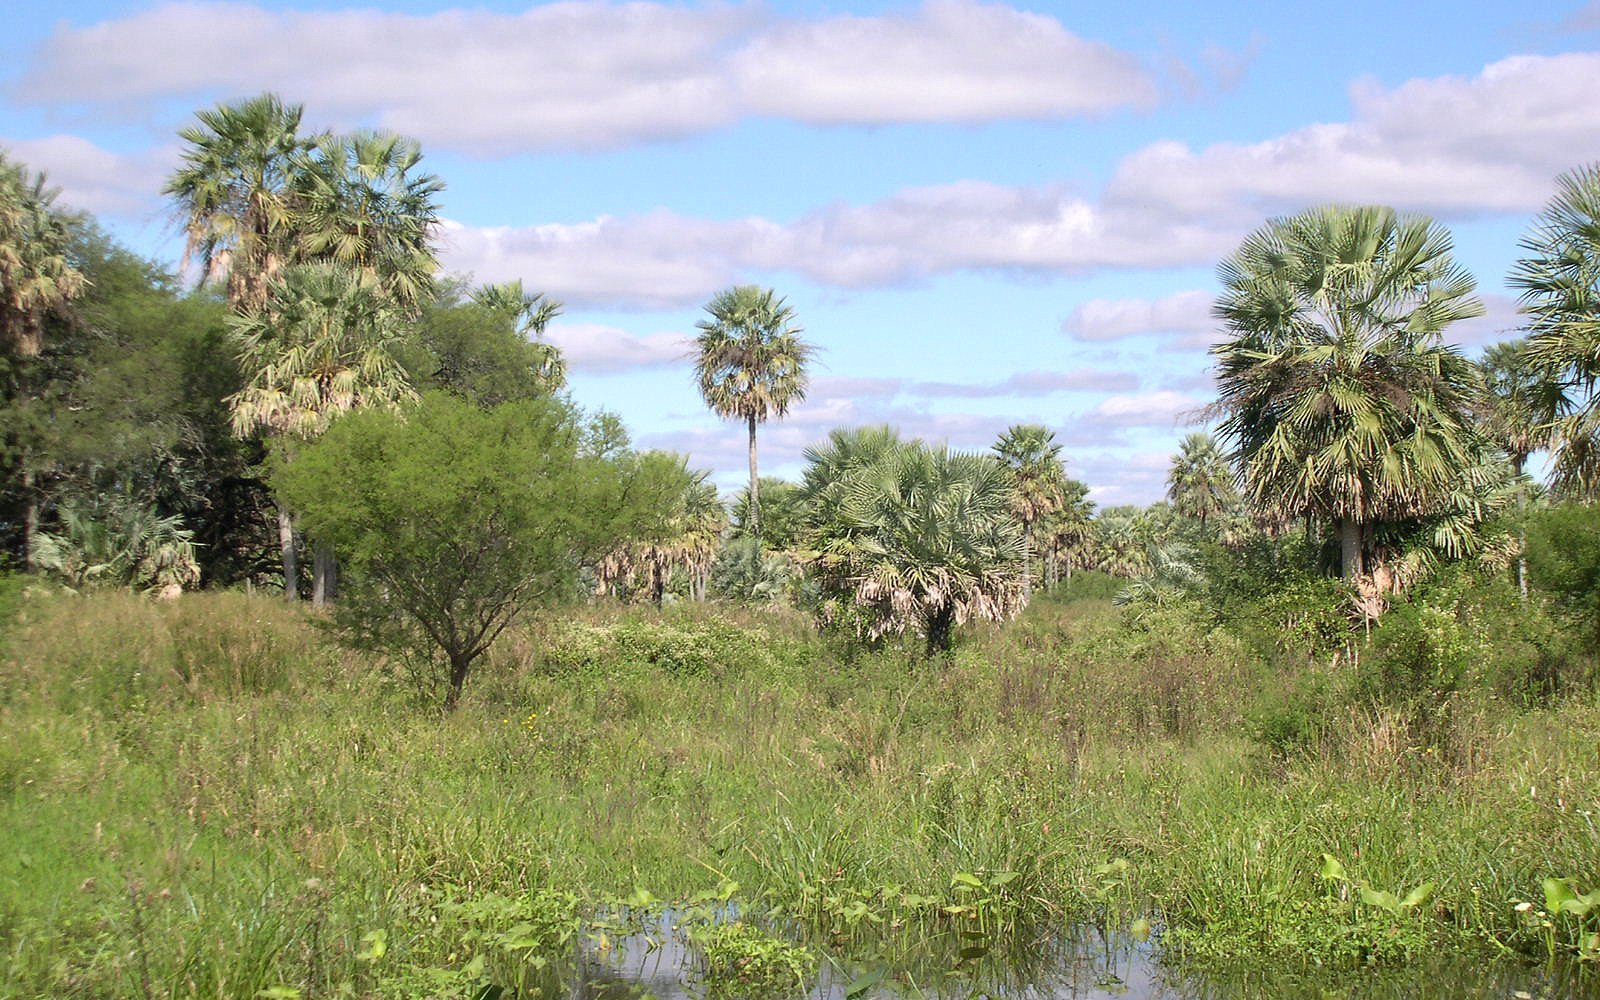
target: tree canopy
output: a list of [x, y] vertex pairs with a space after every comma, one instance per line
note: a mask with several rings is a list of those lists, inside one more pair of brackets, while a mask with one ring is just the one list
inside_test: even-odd
[[473, 663], [512, 621], [529, 609], [578, 597], [579, 569], [626, 539], [660, 536], [671, 499], [685, 490], [681, 466], [647, 460], [583, 423], [572, 405], [550, 398], [521, 401], [488, 409], [432, 392], [399, 414], [371, 409], [346, 415], [277, 472], [274, 481], [314, 535], [329, 539], [346, 558], [351, 582], [337, 618], [353, 636], [399, 651], [425, 650], [426, 677], [443, 690], [445, 708], [454, 707]]

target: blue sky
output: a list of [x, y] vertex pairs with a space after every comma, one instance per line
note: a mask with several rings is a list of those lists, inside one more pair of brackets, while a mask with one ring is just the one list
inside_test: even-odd
[[444, 264], [487, 281], [516, 277], [568, 304], [550, 336], [569, 353], [577, 401], [621, 412], [639, 443], [682, 450], [729, 488], [744, 476], [741, 428], [708, 415], [690, 384], [684, 343], [709, 296], [735, 282], [767, 283], [786, 295], [820, 352], [811, 397], [787, 419], [762, 430], [763, 470], [796, 475], [803, 449], [835, 426], [882, 421], [962, 448], [986, 448], [1008, 423], [1035, 420], [1056, 430], [1070, 469], [1102, 503], [1154, 501], [1188, 414], [1207, 401], [1214, 263], [1268, 217], [1326, 201], [1379, 202], [1433, 215], [1455, 231], [1459, 256], [1477, 275], [1489, 315], [1451, 333], [1467, 351], [1508, 334], [1518, 321], [1503, 282], [1522, 232], [1562, 171], [1600, 158], [1600, 3], [1085, 4], [931, 3], [482, 3], [413, 3], [124, 2], [13, 5], [0, 46], [0, 148], [50, 175], [65, 203], [90, 210], [131, 247], [175, 264], [182, 247], [158, 188], [179, 153], [176, 133], [198, 107], [271, 89], [305, 105], [313, 126], [382, 126], [416, 137], [446, 188]]

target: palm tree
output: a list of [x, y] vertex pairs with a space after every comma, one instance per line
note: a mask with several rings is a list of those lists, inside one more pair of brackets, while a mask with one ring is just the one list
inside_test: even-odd
[[1096, 569], [1113, 576], [1136, 578], [1150, 572], [1151, 531], [1148, 520], [1139, 508], [1130, 505], [1105, 508], [1093, 522], [1096, 545]]
[[163, 189], [179, 206], [186, 235], [185, 259], [197, 259], [206, 278], [226, 277], [227, 299], [237, 312], [254, 312], [266, 304], [268, 282], [292, 259], [296, 237], [295, 224], [303, 173], [313, 141], [299, 136], [303, 106], [285, 103], [270, 93], [196, 113], [199, 124], [182, 130], [179, 135], [187, 145], [182, 164]]
[[1225, 513], [1237, 499], [1232, 473], [1213, 436], [1202, 432], [1188, 434], [1181, 444], [1179, 454], [1174, 456], [1167, 480], [1167, 496], [1178, 514], [1200, 520], [1201, 533], [1205, 532], [1208, 518]]
[[1091, 565], [1095, 558], [1094, 503], [1088, 499], [1088, 488], [1086, 484], [1071, 478], [1063, 480], [1061, 490], [1063, 502], [1060, 507], [1046, 515], [1039, 524], [1038, 535], [1045, 557], [1045, 578], [1047, 586], [1053, 586], [1060, 580], [1063, 567], [1069, 580], [1074, 569]]
[[690, 470], [682, 456], [670, 456], [680, 469], [683, 485], [657, 535], [624, 543], [605, 555], [595, 566], [596, 596], [647, 595], [650, 602], [662, 604], [669, 580], [676, 570], [684, 573], [692, 600], [703, 600], [708, 577], [719, 550], [720, 537], [728, 522], [727, 512], [707, 471]]
[[1519, 244], [1524, 255], [1510, 274], [1510, 284], [1519, 289], [1524, 313], [1530, 317], [1525, 360], [1550, 384], [1552, 411], [1553, 477], [1555, 485], [1592, 497], [1600, 493], [1600, 397], [1593, 392], [1600, 377], [1600, 164], [1591, 164], [1557, 179], [1557, 193]]
[[747, 421], [752, 535], [760, 542], [760, 509], [757, 463], [756, 426], [771, 416], [784, 417], [792, 405], [803, 400], [808, 386], [806, 366], [815, 349], [801, 338], [793, 310], [772, 290], [747, 285], [734, 287], [718, 294], [704, 307], [710, 318], [699, 322], [695, 371], [697, 384], [708, 407], [722, 418], [741, 418]]
[[[402, 333], [395, 305], [374, 276], [324, 263], [294, 265], [274, 278], [267, 292], [271, 309], [237, 315], [231, 325], [239, 344], [242, 368], [249, 375], [245, 386], [229, 400], [235, 433], [244, 436], [260, 431], [291, 441], [305, 441], [320, 435], [338, 414], [369, 406], [394, 406], [415, 396], [394, 353]], [[280, 502], [280, 542], [284, 567], [286, 597], [295, 598], [297, 570], [291, 514]], [[320, 606], [332, 596], [333, 554], [323, 546], [315, 551], [313, 601]]]
[[360, 132], [346, 136], [320, 136], [291, 179], [295, 192], [293, 225], [296, 261], [325, 260], [375, 276], [385, 292], [406, 314], [414, 314], [432, 294], [437, 262], [433, 249], [433, 235], [438, 219], [437, 195], [445, 186], [436, 175], [415, 172], [423, 156], [416, 142], [388, 133]]
[[1222, 418], [1218, 433], [1231, 444], [1246, 499], [1260, 514], [1321, 519], [1338, 524], [1343, 574], [1352, 579], [1363, 575], [1375, 525], [1427, 515], [1440, 507], [1464, 469], [1476, 466], [1480, 444], [1468, 415], [1479, 389], [1475, 369], [1458, 352], [1440, 344], [1440, 334], [1451, 322], [1482, 314], [1471, 275], [1453, 261], [1449, 232], [1423, 217], [1401, 216], [1383, 207], [1324, 207], [1272, 222], [1252, 235], [1218, 269], [1224, 289], [1214, 312], [1234, 336], [1215, 348], [1220, 398], [1210, 413]]
[[1012, 470], [1015, 480], [1013, 511], [1022, 529], [1024, 557], [1022, 579], [1024, 601], [1031, 599], [1031, 568], [1033, 533], [1036, 524], [1062, 506], [1065, 501], [1063, 490], [1065, 472], [1060, 458], [1061, 446], [1054, 443], [1054, 433], [1041, 425], [1013, 425], [996, 441], [992, 451]]
[[[930, 655], [949, 648], [954, 628], [970, 620], [1002, 621], [1021, 611], [1021, 530], [1011, 510], [1014, 490], [1011, 472], [992, 456], [955, 453], [914, 440], [884, 448], [877, 432], [869, 431], [866, 447], [843, 453], [831, 446], [808, 449], [802, 495], [808, 500], [807, 556], [824, 596], [821, 610], [824, 621], [851, 623], [868, 641], [910, 630], [923, 635]], [[849, 432], [835, 432], [833, 444], [858, 445]]]
[[[1527, 338], [1490, 345], [1485, 350], [1480, 364], [1486, 388], [1482, 409], [1482, 425], [1488, 437], [1507, 454], [1516, 485], [1519, 520], [1519, 537], [1525, 549], [1527, 486], [1524, 469], [1529, 454], [1549, 446], [1556, 411], [1561, 404], [1562, 393], [1557, 383], [1547, 378], [1530, 360]], [[1526, 554], [1519, 554], [1517, 562], [1518, 585], [1523, 598], [1527, 597]]]
[[48, 188], [43, 173], [31, 175], [22, 164], [11, 162], [0, 152], [0, 347], [21, 358], [33, 358], [41, 352], [44, 318], [61, 310], [84, 291], [85, 280], [68, 255], [68, 229], [65, 218], [52, 207], [58, 191]]
[[[22, 164], [10, 162], [0, 153], [0, 351], [25, 362], [38, 357], [42, 351], [46, 317], [63, 313], [70, 302], [82, 294], [87, 281], [71, 260], [67, 220], [52, 207], [57, 192], [47, 187], [43, 174], [31, 174]], [[24, 508], [23, 543], [25, 565], [34, 567], [36, 542], [39, 537], [39, 500], [36, 488], [36, 465], [24, 445], [17, 457]], [[19, 382], [33, 383], [37, 378], [26, 364], [15, 369]]]

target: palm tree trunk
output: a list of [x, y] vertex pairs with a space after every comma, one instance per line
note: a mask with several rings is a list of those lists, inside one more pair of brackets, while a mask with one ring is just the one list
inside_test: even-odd
[[1520, 596], [1523, 602], [1528, 600], [1527, 560], [1526, 556], [1527, 538], [1526, 484], [1523, 480], [1523, 469], [1526, 458], [1526, 454], [1514, 454], [1512, 458], [1513, 472], [1518, 481], [1518, 506], [1519, 552], [1517, 567], [1517, 579]]
[[287, 507], [280, 501], [278, 505], [278, 521], [280, 549], [284, 578], [283, 592], [286, 599], [291, 601], [298, 600], [298, 568], [295, 533], [290, 512]]
[[1340, 543], [1341, 565], [1341, 576], [1348, 581], [1352, 581], [1365, 571], [1362, 563], [1363, 535], [1362, 525], [1352, 518], [1346, 517], [1338, 520]]
[[25, 468], [22, 477], [24, 501], [24, 534], [23, 543], [25, 568], [31, 573], [36, 567], [36, 542], [39, 526], [39, 506], [35, 488], [35, 476], [32, 469]]
[[756, 541], [758, 552], [760, 548], [761, 532], [759, 505], [759, 489], [757, 467], [756, 417], [753, 413], [748, 416], [748, 452], [750, 479], [749, 490], [751, 521], [751, 532]]
[[331, 546], [324, 542], [318, 542], [313, 549], [313, 585], [312, 602], [315, 607], [325, 607], [334, 599], [336, 587], [337, 561]]
[[1024, 597], [1024, 607], [1031, 599], [1031, 574], [1030, 570], [1031, 556], [1031, 522], [1023, 521], [1023, 561], [1022, 570]]

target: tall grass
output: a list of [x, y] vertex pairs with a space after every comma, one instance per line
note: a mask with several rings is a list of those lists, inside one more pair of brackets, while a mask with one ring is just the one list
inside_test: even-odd
[[[421, 996], [428, 981], [446, 996], [493, 939], [492, 914], [532, 926], [566, 893], [591, 915], [621, 912], [622, 900], [722, 893], [827, 947], [892, 955], [885, 934], [933, 952], [948, 969], [976, 934], [993, 943], [1072, 923], [1117, 935], [1148, 922], [1171, 961], [1324, 964], [1405, 963], [1437, 951], [1538, 956], [1581, 948], [1581, 925], [1539, 926], [1541, 880], [1568, 876], [1581, 890], [1600, 885], [1598, 717], [1590, 694], [1531, 711], [1466, 693], [1453, 702], [1445, 738], [1420, 744], [1407, 720], [1380, 705], [1330, 698], [1311, 737], [1286, 754], [1247, 734], [1262, 694], [1285, 681], [1228, 637], [1173, 619], [1132, 630], [1102, 601], [1049, 609], [975, 637], [947, 661], [927, 664], [901, 650], [846, 656], [792, 621], [697, 608], [666, 613], [597, 611], [536, 621], [496, 650], [451, 717], [422, 706], [378, 664], [334, 648], [306, 613], [264, 598], [201, 593], [168, 605], [123, 595], [30, 598], [14, 620], [0, 673], [0, 830], [0, 992], [6, 995], [251, 997], [278, 987], [314, 994]], [[1437, 886], [1425, 907], [1395, 913], [1362, 902], [1361, 888], [1403, 893], [1427, 881]], [[1324, 853], [1343, 862], [1346, 881], [1319, 878]]]

